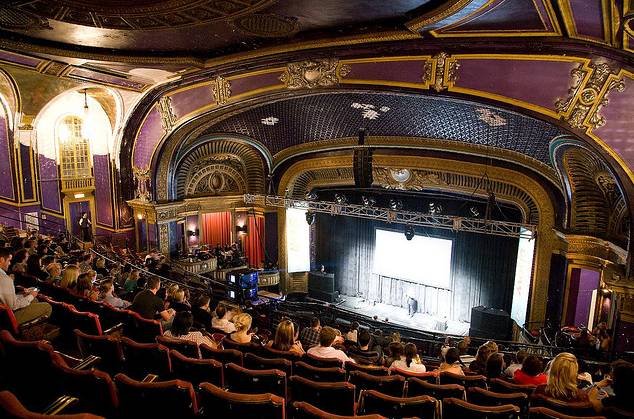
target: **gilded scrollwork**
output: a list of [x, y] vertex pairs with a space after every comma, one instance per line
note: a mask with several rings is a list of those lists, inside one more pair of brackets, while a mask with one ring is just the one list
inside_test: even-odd
[[227, 103], [231, 95], [231, 82], [221, 76], [217, 76], [214, 80], [211, 87], [213, 96], [215, 101], [218, 105], [223, 105]]
[[148, 168], [140, 169], [142, 168], [134, 168], [133, 171], [134, 178], [137, 186], [136, 191], [135, 197], [143, 201], [150, 201], [150, 190], [151, 186], [150, 173], [150, 169]]
[[159, 225], [159, 248], [161, 252], [166, 255], [170, 254], [169, 231], [169, 223], [163, 223]]
[[[309, 89], [331, 87], [338, 85], [339, 81], [337, 74], [338, 59], [334, 58], [319, 59], [287, 64], [286, 71], [280, 76], [280, 80], [286, 85], [288, 89]], [[339, 74], [344, 77], [340, 67]], [[345, 75], [350, 68], [344, 69]]]
[[436, 64], [435, 68], [433, 88], [438, 92], [445, 90], [456, 82], [457, 78], [457, 72], [460, 66], [458, 62], [450, 57], [450, 55], [444, 52], [441, 52], [433, 57]]
[[171, 131], [174, 126], [175, 122], [177, 118], [173, 110], [170, 96], [162, 96], [158, 102], [158, 109], [161, 119], [161, 123], [163, 130], [167, 133]]

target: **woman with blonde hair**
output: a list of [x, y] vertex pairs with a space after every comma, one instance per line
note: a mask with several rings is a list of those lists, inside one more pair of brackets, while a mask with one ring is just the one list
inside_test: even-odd
[[287, 351], [302, 355], [305, 353], [300, 342], [296, 338], [295, 327], [292, 321], [288, 320], [283, 320], [278, 325], [276, 331], [274, 340], [267, 343], [267, 346], [280, 351]]
[[60, 283], [60, 287], [68, 289], [74, 289], [77, 283], [77, 279], [80, 273], [80, 271], [78, 267], [74, 265], [69, 265], [64, 269]]
[[245, 313], [241, 313], [233, 317], [233, 321], [236, 331], [230, 334], [230, 339], [238, 343], [251, 343], [252, 334], [248, 333], [252, 323], [252, 318], [249, 314]]
[[588, 402], [588, 394], [578, 388], [577, 378], [578, 374], [578, 365], [576, 357], [570, 353], [564, 352], [557, 355], [551, 363], [547, 384], [538, 386], [532, 396], [544, 395], [548, 397], [567, 402]]

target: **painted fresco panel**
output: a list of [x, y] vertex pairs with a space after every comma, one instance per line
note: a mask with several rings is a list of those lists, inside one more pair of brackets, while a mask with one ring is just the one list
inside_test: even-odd
[[205, 85], [179, 92], [178, 92], [170, 96], [173, 111], [177, 118], [181, 118], [195, 110], [213, 103], [212, 89], [210, 85]]
[[572, 12], [574, 22], [578, 35], [587, 36], [600, 40], [604, 40], [604, 32], [602, 17], [602, 8], [601, 4], [602, 0], [592, 0], [574, 1], [575, 0], [569, 2]]
[[21, 171], [21, 181], [23, 185], [23, 198], [25, 201], [34, 200], [37, 198], [34, 194], [34, 183], [33, 174], [31, 168], [31, 159], [30, 146], [22, 144], [20, 144], [19, 148], [20, 154], [20, 158], [22, 170]]
[[39, 163], [40, 187], [42, 208], [48, 210], [58, 212], [62, 211], [61, 206], [57, 164], [55, 160], [48, 158], [41, 154], [40, 154], [38, 159]]

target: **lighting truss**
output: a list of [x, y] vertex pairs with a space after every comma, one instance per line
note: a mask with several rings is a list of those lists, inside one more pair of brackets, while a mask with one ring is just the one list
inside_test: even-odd
[[278, 196], [245, 194], [244, 203], [270, 207], [302, 209], [308, 211], [333, 215], [340, 215], [406, 225], [430, 227], [456, 231], [461, 231], [527, 239], [535, 238], [537, 227], [533, 224], [516, 223], [475, 218], [428, 214], [424, 213], [366, 206], [354, 204], [341, 204], [325, 201], [312, 201]]

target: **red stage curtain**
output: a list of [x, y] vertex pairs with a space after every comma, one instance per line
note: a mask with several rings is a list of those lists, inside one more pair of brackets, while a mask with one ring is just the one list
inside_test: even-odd
[[232, 230], [231, 217], [231, 212], [223, 212], [202, 214], [202, 237], [201, 244], [207, 244], [213, 247], [217, 244], [223, 246], [231, 244], [231, 234]]
[[248, 261], [250, 267], [257, 268], [263, 267], [264, 257], [264, 218], [262, 217], [257, 218], [249, 214], [248, 219], [248, 233], [244, 238], [243, 245]]

